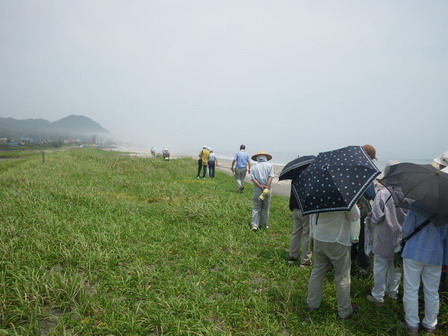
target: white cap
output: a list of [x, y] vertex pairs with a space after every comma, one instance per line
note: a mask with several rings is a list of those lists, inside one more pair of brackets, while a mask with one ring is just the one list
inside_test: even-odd
[[448, 151], [443, 153], [432, 161], [436, 162], [438, 165], [448, 166]]

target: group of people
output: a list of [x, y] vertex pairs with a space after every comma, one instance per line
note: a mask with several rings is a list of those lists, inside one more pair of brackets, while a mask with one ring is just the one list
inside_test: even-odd
[[[416, 230], [426, 219], [411, 207], [407, 212], [395, 204], [391, 192], [382, 186], [376, 191], [372, 184], [352, 209], [346, 212], [330, 212], [317, 215], [303, 216], [291, 193], [290, 207], [293, 212], [293, 231], [291, 237], [289, 263], [299, 260], [302, 267], [310, 264], [314, 259], [314, 266], [309, 280], [307, 302], [309, 311], [318, 310], [323, 298], [323, 287], [324, 277], [331, 265], [334, 269], [334, 276], [337, 288], [338, 315], [340, 319], [350, 319], [357, 307], [351, 304], [350, 289], [352, 264], [357, 266], [362, 276], [370, 271], [370, 259], [373, 255], [373, 273], [374, 283], [371, 292], [366, 298], [369, 302], [379, 305], [384, 304], [386, 295], [393, 301], [397, 301], [401, 276], [403, 271], [403, 302], [405, 317], [404, 326], [409, 335], [418, 335], [420, 323], [419, 312], [419, 290], [422, 281], [424, 290], [425, 312], [421, 325], [426, 333], [435, 333], [439, 308], [439, 288], [442, 271], [448, 271], [448, 224], [436, 226], [428, 220], [427, 225], [420, 229]], [[442, 172], [448, 172], [448, 151], [433, 160]], [[365, 145], [364, 149], [371, 159], [375, 159], [376, 151], [371, 145]], [[353, 222], [359, 222], [359, 241], [353, 238]], [[403, 237], [408, 238], [401, 253], [397, 253], [400, 248]], [[313, 239], [313, 259], [310, 248], [310, 234]], [[403, 266], [401, 271], [401, 265], [395, 261], [402, 259]], [[385, 170], [385, 174], [390, 167], [394, 163], [389, 163]]]
[[[165, 160], [169, 160], [170, 156], [170, 154], [169, 150], [165, 147], [163, 147], [162, 150], [162, 155]], [[151, 147], [150, 152], [152, 157], [155, 158], [156, 156], [156, 151], [155, 147]]]
[[[357, 306], [351, 304], [350, 291], [352, 270], [358, 270], [361, 276], [367, 276], [373, 268], [374, 283], [370, 294], [365, 299], [376, 305], [383, 305], [387, 296], [394, 302], [398, 300], [400, 282], [403, 271], [403, 302], [405, 317], [404, 326], [409, 335], [417, 335], [419, 331], [419, 287], [423, 281], [425, 308], [425, 315], [421, 325], [426, 333], [435, 333], [439, 308], [439, 287], [442, 271], [448, 271], [448, 225], [436, 226], [431, 222], [408, 240], [401, 254], [396, 252], [403, 238], [409, 237], [425, 219], [411, 208], [407, 211], [396, 206], [390, 191], [380, 185], [376, 190], [373, 182], [367, 189], [350, 211], [328, 212], [306, 216], [302, 214], [298, 202], [291, 189], [290, 202], [289, 206], [293, 216], [293, 230], [290, 238], [289, 263], [294, 265], [297, 261], [301, 267], [313, 266], [308, 285], [307, 305], [309, 311], [318, 310], [323, 299], [324, 278], [330, 267], [333, 266], [337, 292], [337, 308], [339, 318], [343, 320], [351, 318]], [[254, 185], [251, 230], [268, 229], [269, 212], [271, 197], [270, 191], [274, 175], [273, 166], [268, 162], [273, 156], [261, 150], [250, 158], [244, 145], [240, 145], [240, 151], [234, 155], [231, 168], [240, 193], [244, 192], [244, 180], [248, 172]], [[448, 173], [448, 151], [433, 160], [441, 171]], [[370, 145], [363, 145], [364, 151], [372, 160], [376, 160], [376, 149]], [[390, 162], [386, 168], [385, 173], [394, 162]], [[402, 259], [402, 265], [394, 261]], [[253, 166], [250, 159], [257, 162]], [[373, 256], [373, 267], [370, 265]]]
[[204, 145], [202, 150], [200, 152], [198, 158], [198, 168], [197, 179], [200, 179], [201, 171], [202, 169], [202, 178], [206, 180], [207, 168], [208, 170], [208, 174], [210, 178], [214, 178], [215, 176], [215, 168], [218, 164], [218, 161], [216, 156], [211, 148], [205, 145]]

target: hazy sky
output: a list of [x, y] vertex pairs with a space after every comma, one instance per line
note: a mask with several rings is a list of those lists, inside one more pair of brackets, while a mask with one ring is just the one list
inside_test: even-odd
[[448, 1], [376, 0], [319, 1], [285, 0], [201, 0], [0, 0], [0, 116], [19, 119], [40, 118], [55, 121], [71, 114], [86, 115], [121, 138], [159, 148], [165, 145], [174, 152], [197, 152], [205, 144], [213, 147], [216, 152], [237, 151], [241, 143], [245, 143], [251, 153], [263, 149], [272, 153], [289, 152], [311, 154], [348, 145], [372, 143], [382, 158], [432, 158], [448, 149]]

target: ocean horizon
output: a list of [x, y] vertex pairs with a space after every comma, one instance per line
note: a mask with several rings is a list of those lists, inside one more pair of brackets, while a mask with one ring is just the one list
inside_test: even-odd
[[[379, 159], [374, 161], [374, 163], [381, 172], [384, 169], [389, 161], [408, 162], [418, 164], [433, 164], [433, 158], [426, 158], [404, 157], [400, 154], [395, 155], [397, 156], [389, 155], [385, 157], [378, 155]], [[283, 166], [298, 157], [297, 152], [273, 152], [269, 154], [273, 156], [271, 163], [278, 166]], [[234, 156], [237, 151], [227, 151], [229, 150], [220, 151], [216, 150], [215, 153], [218, 159], [227, 160], [233, 160]], [[151, 146], [130, 145], [126, 145], [130, 150], [142, 153], [149, 156], [150, 152]], [[184, 152], [175, 150], [171, 150], [168, 148], [173, 156], [190, 156], [196, 158], [200, 150], [197, 153], [189, 151]], [[300, 156], [311, 155], [316, 155], [319, 153], [304, 153]], [[257, 152], [247, 151], [251, 156]], [[156, 148], [157, 153], [161, 153], [161, 148]]]

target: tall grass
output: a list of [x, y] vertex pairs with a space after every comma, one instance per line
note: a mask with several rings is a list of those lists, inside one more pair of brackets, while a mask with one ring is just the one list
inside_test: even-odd
[[[244, 194], [238, 194], [233, 178], [218, 172], [216, 179], [196, 180], [196, 162], [191, 159], [164, 161], [160, 158], [147, 159], [124, 156], [118, 153], [82, 149], [47, 154], [44, 164], [39, 156], [8, 161], [8, 169], [4, 169], [0, 161], [0, 196], [2, 204], [0, 216], [0, 335], [402, 335], [403, 305], [389, 302], [378, 308], [364, 300], [372, 284], [372, 279], [352, 279], [352, 300], [361, 307], [351, 321], [338, 321], [336, 311], [336, 294], [331, 273], [325, 286], [325, 298], [320, 310], [310, 313], [306, 309], [307, 283], [311, 270], [287, 266], [291, 216], [286, 197], [273, 196], [269, 231], [253, 232], [249, 230], [252, 201], [252, 187], [248, 185]], [[441, 306], [439, 335], [445, 334], [448, 317], [446, 300]]]

